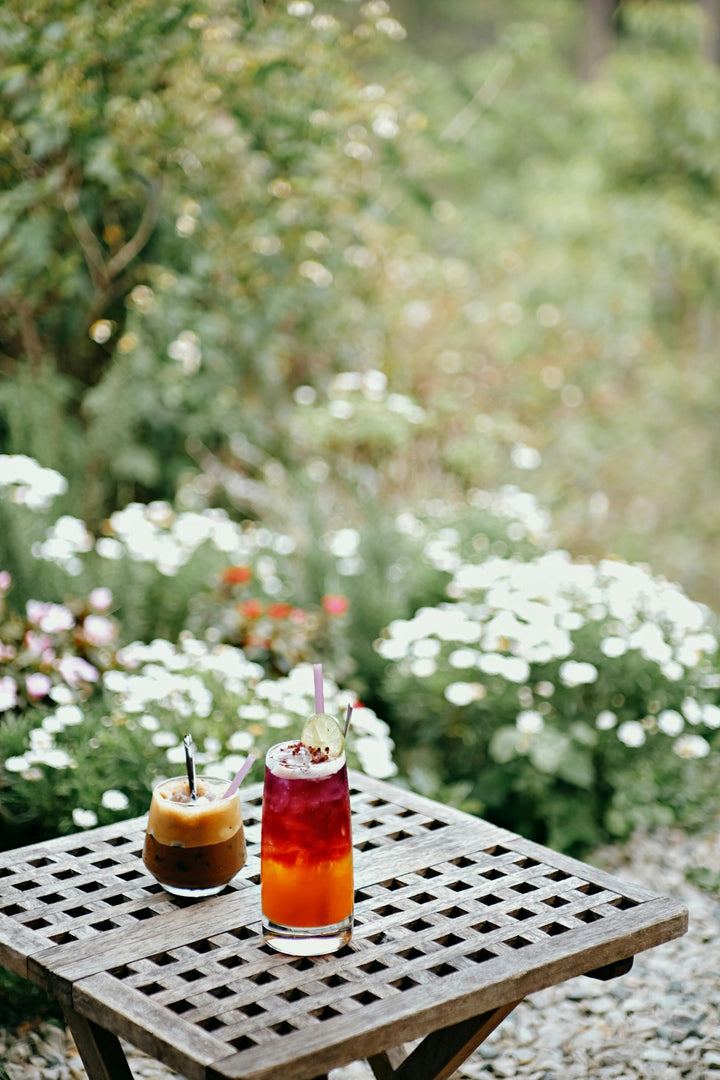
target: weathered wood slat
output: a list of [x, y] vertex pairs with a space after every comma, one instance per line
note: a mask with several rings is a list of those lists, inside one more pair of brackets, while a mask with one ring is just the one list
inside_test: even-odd
[[41, 944], [37, 939], [37, 935], [31, 930], [17, 924], [10, 916], [0, 914], [0, 965], [17, 975], [28, 979], [28, 956]]

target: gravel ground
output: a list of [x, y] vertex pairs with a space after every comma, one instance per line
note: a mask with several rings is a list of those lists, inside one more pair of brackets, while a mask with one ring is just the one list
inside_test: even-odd
[[[581, 977], [539, 993], [521, 1004], [456, 1074], [457, 1080], [582, 1080], [720, 1080], [720, 894], [704, 892], [687, 880], [688, 871], [705, 867], [720, 879], [720, 829], [701, 836], [689, 836], [676, 830], [636, 836], [628, 845], [599, 851], [590, 861], [637, 883], [681, 899], [690, 909], [690, 927], [686, 936], [639, 955], [630, 973], [608, 984]], [[69, 1033], [50, 1023], [13, 1032], [0, 1028], [0, 1080], [87, 1080]], [[129, 1061], [136, 1080], [170, 1080], [177, 1074], [128, 1046]], [[373, 1076], [367, 1064], [357, 1063], [331, 1073], [332, 1080], [368, 1080]]]

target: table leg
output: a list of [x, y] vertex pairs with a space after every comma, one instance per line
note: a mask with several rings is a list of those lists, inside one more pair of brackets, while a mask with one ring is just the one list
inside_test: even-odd
[[431, 1033], [406, 1056], [398, 1049], [382, 1053], [368, 1059], [377, 1080], [448, 1080], [473, 1051], [478, 1047], [519, 1003], [521, 999]]
[[88, 1076], [89, 1080], [133, 1080], [132, 1074], [120, 1042], [115, 1035], [82, 1016], [69, 1006], [63, 1005], [63, 1012]]

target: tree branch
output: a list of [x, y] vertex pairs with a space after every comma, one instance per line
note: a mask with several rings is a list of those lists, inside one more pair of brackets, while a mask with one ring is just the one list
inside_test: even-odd
[[27, 299], [22, 299], [17, 306], [22, 344], [25, 352], [35, 373], [39, 368], [44, 355], [44, 348], [38, 332], [31, 305]]
[[79, 207], [79, 202], [77, 190], [73, 188], [66, 191], [63, 197], [63, 205], [67, 213], [71, 225], [81, 247], [93, 283], [98, 290], [103, 292], [107, 290], [111, 281], [100, 244]]
[[160, 201], [161, 187], [160, 181], [150, 183], [150, 195], [143, 212], [139, 226], [133, 237], [116, 252], [107, 265], [107, 271], [110, 281], [118, 276], [147, 243], [154, 229], [158, 217]]

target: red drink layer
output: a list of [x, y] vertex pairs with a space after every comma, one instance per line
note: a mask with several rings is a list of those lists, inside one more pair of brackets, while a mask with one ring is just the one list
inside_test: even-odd
[[353, 872], [348, 781], [344, 755], [335, 759], [313, 760], [311, 753], [302, 743], [289, 743], [273, 748], [268, 754], [264, 781], [261, 858], [262, 915], [273, 923], [288, 927], [305, 928], [324, 927], [347, 920], [353, 909]]

